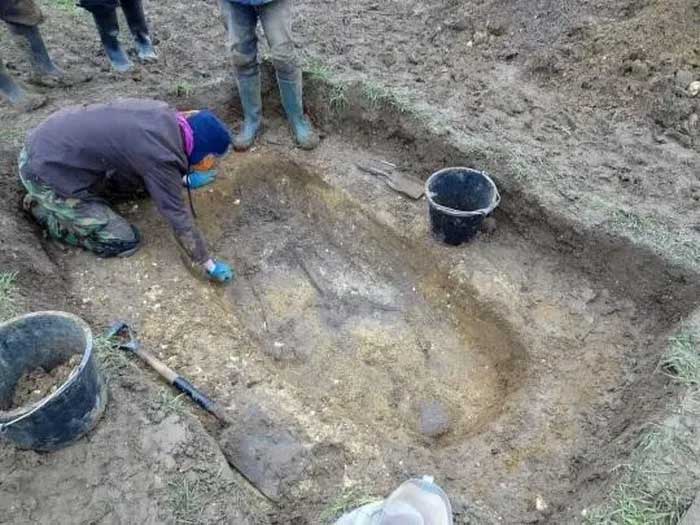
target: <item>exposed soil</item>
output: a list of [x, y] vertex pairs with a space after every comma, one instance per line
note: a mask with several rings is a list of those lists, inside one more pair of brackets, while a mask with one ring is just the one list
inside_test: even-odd
[[34, 403], [54, 392], [68, 379], [73, 371], [79, 364], [82, 357], [80, 354], [75, 354], [67, 361], [58, 365], [52, 369], [47, 371], [42, 368], [37, 368], [27, 371], [21, 376], [16, 385], [11, 408], [15, 408]]
[[[20, 304], [29, 309], [58, 308], [79, 313], [98, 328], [120, 317], [133, 322], [146, 346], [225, 405], [240, 426], [238, 436], [223, 436], [210, 419], [201, 418], [210, 434], [260, 455], [294, 456], [280, 476], [263, 468], [259, 474], [281, 497], [275, 510], [233, 473], [201, 422], [148, 385], [158, 380], [129, 366], [116, 373], [106, 417], [89, 437], [56, 454], [39, 455], [0, 444], [0, 503], [6, 523], [320, 523], [319, 516], [348, 489], [383, 497], [408, 477], [431, 473], [452, 497], [457, 523], [579, 523], [581, 509], [604, 499], [613, 467], [624, 462], [641, 427], [658, 418], [673, 391], [654, 370], [668, 333], [699, 304], [700, 162], [697, 144], [699, 100], [688, 95], [687, 84], [699, 78], [698, 2], [649, 0], [566, 2], [536, 0], [335, 2], [299, 0], [295, 28], [314, 73], [307, 84], [309, 110], [326, 135], [319, 151], [294, 152], [284, 123], [275, 115], [274, 88], [266, 83], [267, 131], [257, 151], [229, 159], [217, 184], [194, 195], [200, 223], [216, 254], [233, 262], [240, 277], [226, 289], [200, 282], [187, 272], [161, 218], [147, 201], [130, 203], [120, 210], [144, 232], [144, 248], [130, 260], [104, 260], [45, 241], [17, 207], [20, 194], [14, 161], [25, 132], [58, 107], [126, 95], [165, 98], [185, 107], [205, 103], [235, 122], [237, 114], [215, 2], [146, 2], [161, 60], [123, 76], [109, 72], [88, 14], [47, 4], [46, 41], [62, 68], [92, 77], [71, 89], [34, 88], [51, 97], [47, 107], [21, 116], [0, 105], [0, 232], [0, 270], [19, 271]], [[429, 241], [424, 202], [411, 202], [391, 192], [380, 180], [354, 169], [354, 163], [380, 157], [423, 179], [446, 164], [488, 168], [504, 191], [496, 229], [467, 248], [449, 249]], [[332, 116], [333, 86], [319, 80], [318, 61], [337, 79], [350, 82], [345, 111]], [[28, 66], [0, 30], [2, 57], [19, 78], [28, 78]], [[262, 443], [245, 443], [245, 428], [258, 429], [288, 428]], [[387, 107], [385, 87], [398, 96], [400, 111]]]

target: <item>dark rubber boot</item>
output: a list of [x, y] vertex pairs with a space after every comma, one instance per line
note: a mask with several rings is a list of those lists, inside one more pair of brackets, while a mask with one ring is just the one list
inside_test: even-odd
[[13, 80], [7, 72], [1, 60], [0, 62], [0, 95], [6, 98], [15, 109], [21, 112], [27, 112], [32, 111], [46, 104], [46, 98], [42, 95], [27, 93]]
[[31, 27], [19, 24], [14, 24], [10, 23], [9, 26], [17, 44], [26, 52], [30, 59], [35, 75], [38, 79], [49, 77], [49, 84], [51, 78], [58, 79], [63, 78], [63, 73], [53, 62], [49, 56], [39, 29], [35, 26]]
[[131, 69], [132, 65], [118, 40], [119, 28], [116, 10], [110, 9], [102, 9], [98, 10], [93, 10], [92, 13], [94, 19], [105, 51], [113, 69], [119, 72], [125, 72]]
[[244, 120], [239, 133], [235, 136], [233, 141], [234, 149], [238, 151], [245, 151], [251, 147], [262, 129], [262, 107], [260, 74], [258, 72], [250, 76], [238, 76], [237, 81], [240, 98], [244, 116]]
[[122, 8], [129, 27], [136, 43], [139, 59], [144, 62], [154, 62], [158, 58], [152, 43], [145, 17], [141, 0], [122, 0]]
[[319, 136], [313, 128], [303, 112], [302, 91], [302, 82], [301, 71], [297, 71], [292, 79], [284, 79], [277, 75], [282, 104], [284, 108], [297, 145], [302, 149], [310, 150], [318, 146], [320, 141]]

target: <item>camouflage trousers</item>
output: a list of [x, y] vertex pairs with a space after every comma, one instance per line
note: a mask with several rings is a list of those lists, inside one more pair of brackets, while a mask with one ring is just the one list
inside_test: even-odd
[[63, 198], [57, 195], [52, 188], [39, 182], [29, 180], [23, 174], [27, 161], [27, 152], [22, 150], [19, 160], [19, 170], [21, 182], [28, 192], [23, 201], [23, 207], [46, 231], [51, 238], [70, 245], [84, 248], [102, 257], [125, 256], [133, 254], [139, 246], [140, 236], [138, 230], [106, 204], [98, 201], [86, 201], [74, 198]]
[[39, 25], [43, 20], [42, 12], [34, 0], [0, 0], [0, 19], [8, 23], [16, 24], [31, 27]]

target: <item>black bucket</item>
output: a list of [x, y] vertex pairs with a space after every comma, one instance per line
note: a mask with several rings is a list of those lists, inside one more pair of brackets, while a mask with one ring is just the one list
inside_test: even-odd
[[45, 451], [55, 450], [71, 443], [93, 428], [104, 411], [107, 399], [107, 388], [92, 354], [92, 334], [88, 325], [79, 317], [66, 313], [49, 311], [24, 315], [0, 324], [0, 407], [10, 407], [17, 383], [25, 372], [41, 366], [47, 372], [69, 360], [75, 354], [81, 355], [81, 361], [68, 378], [56, 391], [33, 403], [6, 411], [0, 410], [0, 435], [12, 441], [19, 447]]
[[500, 203], [500, 195], [496, 186], [492, 179], [484, 172], [462, 167], [452, 167], [440, 170], [432, 174], [426, 182], [425, 191], [428, 200], [431, 229], [433, 236], [438, 240], [451, 245], [459, 245], [472, 239], [479, 230], [483, 221]]

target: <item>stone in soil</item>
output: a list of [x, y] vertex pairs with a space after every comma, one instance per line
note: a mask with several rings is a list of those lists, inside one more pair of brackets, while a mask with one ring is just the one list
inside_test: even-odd
[[419, 425], [419, 431], [426, 436], [435, 438], [445, 434], [451, 429], [451, 424], [449, 415], [447, 410], [441, 402], [433, 400], [423, 403], [420, 408]]
[[34, 403], [54, 392], [66, 381], [75, 367], [81, 362], [82, 354], [74, 354], [65, 362], [48, 371], [40, 367], [25, 371], [16, 384], [12, 403], [12, 407], [15, 408]]

